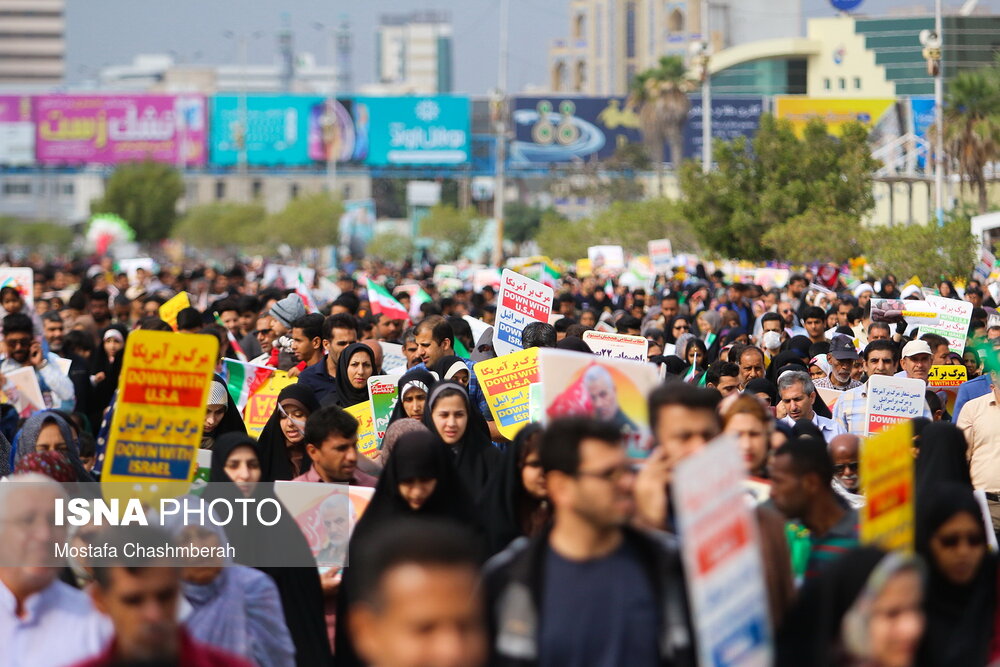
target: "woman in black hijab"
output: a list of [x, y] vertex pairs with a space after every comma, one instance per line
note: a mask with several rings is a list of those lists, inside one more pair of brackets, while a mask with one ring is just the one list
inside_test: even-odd
[[465, 361], [456, 355], [447, 355], [438, 360], [430, 369], [436, 375], [439, 380], [452, 380], [457, 382], [468, 388], [470, 380], [468, 369]]
[[[271, 527], [256, 523], [244, 526], [237, 520], [226, 525], [226, 535], [231, 546], [235, 549], [237, 562], [252, 566], [271, 577], [278, 589], [286, 622], [294, 644], [296, 665], [300, 667], [332, 664], [331, 648], [324, 617], [324, 600], [317, 566], [307, 541], [287, 509], [282, 504], [281, 519]], [[251, 497], [259, 502], [264, 499], [275, 500], [273, 485], [259, 482], [261, 463], [256, 442], [247, 434], [229, 433], [220, 437], [213, 446], [209, 482], [215, 483], [205, 488], [204, 499], [208, 502], [217, 499], [225, 499], [231, 503], [237, 499]], [[248, 517], [255, 518], [257, 513], [250, 511]], [[283, 562], [290, 566], [275, 566]]]
[[[375, 371], [376, 365], [375, 356], [371, 348], [362, 343], [353, 343], [344, 350], [338, 360], [336, 381], [337, 387], [337, 393], [329, 395], [334, 404], [342, 408], [350, 407], [369, 400], [367, 384], [367, 380]], [[360, 386], [356, 385], [358, 378], [362, 378]]]
[[[203, 431], [201, 449], [211, 449], [216, 439], [227, 433], [247, 434], [246, 427], [235, 402], [232, 398], [222, 377], [215, 374], [210, 384], [206, 415], [206, 424]], [[218, 409], [222, 406], [222, 413], [221, 418], [214, 420], [212, 428], [208, 428], [209, 414]]]
[[777, 404], [778, 394], [777, 386], [772, 382], [764, 378], [754, 378], [748, 382], [744, 389], [744, 393], [752, 394], [760, 398], [766, 397], [768, 405], [773, 406]]
[[[445, 518], [478, 529], [473, 511], [473, 504], [449, 458], [448, 453], [435, 436], [424, 430], [401, 436], [388, 460], [367, 508], [353, 531], [348, 553], [360, 553], [366, 540], [376, 528], [401, 517], [422, 518]], [[347, 622], [353, 573], [351, 566], [343, 569], [343, 577], [337, 598], [337, 628], [335, 636], [337, 666], [361, 665], [350, 638]]]
[[954, 425], [946, 422], [931, 422], [922, 428], [916, 439], [918, 450], [915, 466], [915, 486], [918, 505], [923, 497], [928, 496], [938, 484], [945, 482], [960, 484], [971, 491], [972, 486], [968, 462], [966, 457], [967, 445], [963, 432]]
[[476, 498], [481, 494], [491, 475], [499, 465], [500, 451], [492, 445], [486, 424], [471, 404], [467, 391], [458, 383], [451, 381], [441, 381], [433, 387], [427, 401], [423, 417], [424, 424], [439, 440], [442, 446], [452, 455], [452, 459], [468, 493]]
[[305, 452], [305, 438], [304, 433], [305, 423], [309, 415], [319, 409], [319, 404], [312, 389], [304, 384], [296, 383], [284, 387], [278, 395], [274, 410], [261, 432], [259, 442], [260, 461], [263, 481], [291, 480], [308, 470], [311, 462]]
[[398, 399], [390, 416], [388, 426], [402, 419], [411, 418], [422, 419], [428, 394], [436, 379], [429, 371], [419, 368], [414, 368], [402, 375], [397, 383], [398, 389]]
[[481, 520], [485, 528], [488, 551], [490, 555], [500, 552], [515, 539], [522, 536], [535, 536], [551, 517], [539, 455], [542, 427], [533, 423], [521, 429], [510, 446], [505, 449], [496, 472], [490, 480], [479, 504]]
[[944, 482], [931, 489], [918, 491], [918, 521], [916, 527], [917, 551], [928, 565], [927, 588], [924, 602], [927, 624], [917, 662], [921, 666], [980, 666], [988, 664], [997, 602], [997, 557], [989, 552], [982, 513], [969, 485]]

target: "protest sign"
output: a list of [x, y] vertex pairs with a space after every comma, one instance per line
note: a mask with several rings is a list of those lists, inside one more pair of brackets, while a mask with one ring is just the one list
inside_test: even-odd
[[544, 420], [543, 386], [540, 382], [529, 384], [529, 422], [535, 422], [540, 423]]
[[673, 259], [672, 245], [670, 239], [662, 239], [660, 240], [651, 240], [647, 243], [650, 260], [655, 273], [660, 274], [668, 275], [672, 273]]
[[398, 395], [398, 375], [379, 375], [369, 377], [367, 382], [369, 399], [370, 408], [376, 436], [376, 446], [380, 447], [389, 419], [396, 404]]
[[196, 453], [200, 445], [210, 384], [213, 378], [218, 350], [218, 340], [211, 336], [140, 330], [130, 333], [126, 344], [101, 482], [156, 482], [148, 488], [164, 490], [165, 482], [183, 482], [185, 492], [196, 470]]
[[406, 358], [402, 351], [402, 345], [392, 343], [380, 342], [383, 355], [382, 367], [388, 372], [393, 372], [398, 371], [400, 374], [406, 370]]
[[648, 340], [641, 336], [637, 336], [588, 330], [584, 332], [583, 339], [595, 355], [607, 358], [624, 359], [644, 362], [648, 360]]
[[821, 388], [816, 387], [816, 390], [822, 398], [826, 405], [832, 412], [838, 400], [845, 392], [837, 390]]
[[621, 432], [627, 444], [630, 458], [639, 459], [647, 457], [651, 446], [648, 415], [647, 396], [658, 383], [657, 370], [652, 364], [620, 359], [603, 359], [590, 354], [545, 348], [539, 351], [539, 361], [543, 391], [543, 402], [546, 420], [571, 415], [584, 415], [614, 424]]
[[469, 325], [472, 332], [472, 337], [473, 341], [479, 341], [487, 330], [493, 329], [492, 327], [480, 319], [474, 318], [468, 315], [464, 315], [463, 318]]
[[624, 270], [625, 266], [624, 252], [622, 246], [612, 245], [603, 245], [601, 246], [593, 246], [588, 248], [588, 258], [590, 262], [591, 271], [596, 273], [601, 271], [608, 272], [620, 271]]
[[934, 323], [938, 318], [938, 311], [926, 300], [879, 299], [871, 299], [871, 321], [895, 324], [905, 319], [908, 324], [913, 325]]
[[866, 440], [861, 448], [860, 477], [864, 482], [867, 503], [860, 511], [860, 538], [862, 543], [878, 545], [887, 550], [912, 550], [914, 535], [914, 460], [911, 451], [913, 444], [913, 429], [910, 421], [892, 427]]
[[928, 388], [935, 393], [942, 399], [944, 407], [949, 414], [954, 414], [954, 409], [957, 398], [958, 387], [967, 380], [967, 367], [958, 365], [936, 365], [931, 367], [928, 378]]
[[20, 417], [27, 417], [37, 411], [45, 410], [47, 407], [33, 366], [26, 366], [4, 373], [5, 384], [2, 389], [7, 401], [12, 404]]
[[358, 421], [357, 448], [358, 453], [373, 459], [378, 458], [378, 443], [372, 415], [371, 401], [366, 401], [346, 408], [344, 410]]
[[935, 322], [921, 324], [918, 334], [920, 336], [931, 333], [943, 336], [948, 340], [950, 350], [960, 355], [964, 352], [965, 345], [974, 306], [969, 302], [932, 295], [925, 299], [937, 311], [937, 317]]
[[977, 263], [973, 270], [973, 277], [983, 283], [987, 281], [992, 274], [996, 262], [996, 258], [987, 246], [981, 246], [977, 258]]
[[494, 332], [494, 345], [497, 355], [509, 354], [522, 348], [521, 337], [524, 327], [528, 324], [535, 321], [546, 323], [551, 312], [554, 294], [552, 288], [518, 274], [505, 268], [502, 273], [501, 288], [499, 293]]
[[892, 425], [918, 417], [923, 414], [925, 402], [925, 384], [923, 380], [891, 376], [874, 375], [868, 379], [866, 414], [867, 434], [878, 432]]
[[470, 360], [475, 363], [496, 357], [496, 353], [494, 347], [493, 338], [494, 328], [489, 325], [478, 339], [475, 348], [470, 351]]
[[700, 665], [727, 666], [763, 666], [772, 664], [772, 654], [768, 605], [757, 524], [745, 497], [745, 477], [738, 446], [734, 438], [724, 436], [678, 464], [670, 487], [681, 544], [681, 552], [697, 640]]
[[126, 273], [131, 284], [136, 284], [139, 269], [143, 270], [148, 274], [154, 273], [156, 265], [154, 260], [149, 257], [140, 257], [136, 258], [129, 258], [118, 260], [118, 270]]
[[531, 348], [497, 358], [480, 362], [474, 365], [474, 369], [488, 406], [499, 431], [506, 438], [512, 441], [517, 434], [530, 420], [529, 408], [530, 400], [529, 384], [539, 382], [539, 348]]
[[190, 301], [187, 292], [180, 292], [159, 307], [159, 311], [160, 319], [169, 324], [174, 331], [177, 331], [177, 316], [179, 312], [185, 308], [190, 307]]
[[259, 437], [261, 431], [275, 409], [278, 395], [285, 386], [295, 383], [297, 378], [289, 377], [285, 371], [274, 371], [270, 378], [248, 397], [243, 413], [244, 422], [246, 426], [248, 434], [255, 438]]
[[0, 267], [0, 289], [7, 287], [13, 287], [21, 297], [26, 306], [26, 310], [33, 312], [34, 308], [33, 271], [31, 268], [23, 267]]
[[273, 264], [269, 264], [264, 270], [261, 282], [261, 287], [275, 286], [284, 289], [294, 289], [299, 283], [301, 278], [302, 282], [310, 286], [314, 284], [315, 274], [315, 270], [307, 267], [294, 266]]
[[354, 528], [368, 506], [374, 492], [374, 488], [332, 483], [283, 481], [274, 482], [274, 493], [287, 511], [293, 517], [306, 540], [321, 572], [331, 568], [340, 568], [348, 565], [347, 547]]
[[473, 275], [473, 290], [478, 293], [482, 291], [484, 287], [489, 286], [495, 289], [499, 289], [501, 278], [501, 273], [499, 269], [490, 268], [477, 270]]

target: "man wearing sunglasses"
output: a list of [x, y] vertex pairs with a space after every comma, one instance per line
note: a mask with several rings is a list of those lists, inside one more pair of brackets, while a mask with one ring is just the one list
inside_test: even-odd
[[[71, 379], [61, 371], [58, 362], [59, 357], [50, 351], [47, 355], [42, 349], [41, 342], [35, 339], [34, 327], [30, 317], [22, 313], [12, 313], [3, 319], [3, 337], [6, 356], [0, 366], [0, 374], [6, 375], [23, 367], [32, 367], [45, 403], [44, 407], [69, 411], [73, 411], [75, 404], [75, 391]], [[0, 385], [6, 383], [0, 375]]]

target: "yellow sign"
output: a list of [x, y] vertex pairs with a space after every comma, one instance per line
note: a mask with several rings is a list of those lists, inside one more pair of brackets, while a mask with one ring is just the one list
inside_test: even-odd
[[159, 307], [159, 311], [160, 319], [168, 323], [174, 331], [177, 331], [177, 316], [180, 311], [191, 306], [187, 292], [180, 292]]
[[196, 467], [196, 452], [200, 446], [210, 383], [213, 377], [218, 350], [218, 340], [212, 336], [140, 330], [132, 333], [127, 340], [101, 481], [154, 484], [161, 490], [171, 482], [183, 483], [183, 491], [191, 483]]
[[853, 121], [858, 122], [870, 128], [876, 125], [895, 106], [895, 99], [836, 99], [777, 96], [775, 100], [775, 117], [789, 120], [796, 134], [801, 137], [808, 122], [814, 118], [819, 118], [827, 123], [829, 134], [837, 136], [841, 133], [844, 124]]
[[912, 551], [914, 539], [914, 463], [911, 451], [913, 446], [913, 430], [911, 421], [906, 421], [867, 439], [861, 448], [860, 477], [867, 499], [865, 507], [860, 510], [860, 542], [867, 544], [876, 544], [888, 550]]
[[296, 378], [289, 377], [285, 371], [275, 371], [271, 378], [248, 398], [243, 414], [245, 424], [249, 435], [255, 438], [259, 437], [260, 433], [275, 409], [278, 395], [283, 388], [296, 382]]
[[358, 421], [358, 432], [357, 451], [362, 454], [372, 459], [378, 458], [378, 439], [375, 430], [372, 415], [370, 401], [366, 401], [344, 409], [344, 410]]
[[590, 258], [586, 259], [582, 259], [576, 260], [575, 267], [575, 272], [578, 278], [585, 278], [592, 275], [592, 264]]
[[967, 368], [963, 365], [935, 365], [930, 368], [927, 385], [934, 388], [957, 386], [967, 381]]
[[488, 406], [499, 431], [505, 438], [512, 440], [522, 428], [530, 422], [530, 384], [540, 382], [538, 347], [525, 350], [480, 362], [474, 365], [474, 369]]

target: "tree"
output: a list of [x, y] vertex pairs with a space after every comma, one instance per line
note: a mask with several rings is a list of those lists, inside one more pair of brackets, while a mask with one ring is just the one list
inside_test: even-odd
[[107, 181], [104, 197], [91, 203], [93, 213], [105, 212], [118, 214], [135, 230], [137, 241], [160, 241], [169, 235], [177, 218], [177, 203], [184, 192], [184, 185], [180, 173], [171, 166], [148, 160], [142, 162], [126, 163], [117, 167]]
[[650, 239], [670, 238], [674, 249], [678, 251], [697, 251], [698, 245], [694, 231], [683, 217], [676, 202], [665, 199], [655, 199], [639, 202], [617, 202], [590, 218], [578, 221], [570, 221], [563, 218], [545, 218], [536, 240], [544, 254], [564, 260], [573, 260], [587, 256], [587, 247], [602, 244], [621, 245], [626, 252], [637, 254], [646, 254]]
[[441, 204], [433, 207], [421, 221], [420, 226], [421, 235], [434, 241], [434, 253], [444, 261], [453, 261], [461, 257], [462, 252], [477, 242], [482, 233], [482, 222], [475, 218], [475, 212], [470, 208], [460, 209], [447, 205]]
[[276, 244], [284, 243], [295, 249], [328, 245], [339, 243], [339, 221], [344, 212], [344, 208], [340, 201], [323, 192], [299, 197], [291, 200], [282, 211], [268, 217], [266, 224], [268, 237], [271, 243]]
[[644, 141], [649, 150], [649, 154], [657, 165], [659, 194], [663, 195], [664, 142], [669, 144], [674, 165], [680, 165], [683, 154], [683, 130], [690, 107], [690, 101], [687, 95], [692, 83], [686, 78], [686, 69], [683, 59], [678, 56], [662, 56], [657, 66], [636, 74], [630, 84], [626, 105], [630, 108], [637, 108]]
[[211, 248], [264, 246], [268, 244], [268, 233], [264, 224], [267, 216], [265, 208], [260, 204], [243, 204], [232, 202], [215, 202], [194, 207], [185, 214], [175, 227], [173, 235], [191, 245], [200, 248]]
[[970, 218], [968, 210], [957, 210], [949, 213], [943, 226], [932, 224], [921, 225], [877, 227], [866, 230], [863, 241], [868, 262], [879, 273], [891, 272], [901, 276], [918, 275], [925, 284], [933, 284], [942, 279], [957, 280], [967, 280], [973, 268], [979, 243], [970, 230]]
[[36, 250], [42, 248], [51, 248], [58, 252], [63, 252], [69, 249], [72, 244], [75, 235], [72, 227], [48, 221], [24, 221], [8, 217], [0, 217], [0, 245], [7, 246], [22, 246]]
[[[1000, 159], [1000, 64], [995, 66], [959, 72], [949, 83], [944, 109], [944, 137], [945, 151], [963, 177], [963, 188], [967, 179], [971, 189], [978, 193], [978, 211], [982, 214], [988, 211], [987, 186], [985, 172], [987, 165]], [[936, 134], [936, 128], [931, 128], [931, 140]]]
[[779, 257], [792, 263], [801, 264], [817, 262], [832, 262], [840, 264], [861, 254], [861, 247], [863, 228], [858, 218], [830, 208], [812, 209], [790, 219], [784, 224], [773, 227], [764, 234], [763, 240], [766, 245], [774, 249]]
[[374, 236], [367, 246], [365, 253], [367, 257], [379, 259], [388, 262], [401, 263], [412, 257], [415, 249], [413, 242], [409, 237], [400, 235], [396, 233], [384, 232]]
[[755, 260], [772, 259], [776, 249], [764, 241], [765, 234], [773, 228], [780, 228], [794, 218], [810, 211], [816, 216], [827, 210], [834, 210], [858, 222], [875, 206], [870, 183], [878, 163], [871, 156], [866, 127], [856, 123], [844, 124], [839, 137], [831, 137], [823, 120], [814, 119], [807, 125], [801, 138], [796, 136], [790, 123], [765, 114], [761, 118], [760, 127], [752, 141], [740, 136], [731, 142], [716, 142], [713, 154], [718, 168], [705, 175], [698, 164], [686, 163], [681, 168], [682, 213], [691, 223], [704, 246], [725, 257]]
[[511, 202], [504, 207], [504, 237], [519, 246], [533, 239], [539, 230], [545, 210], [536, 206], [532, 206], [519, 202]]

